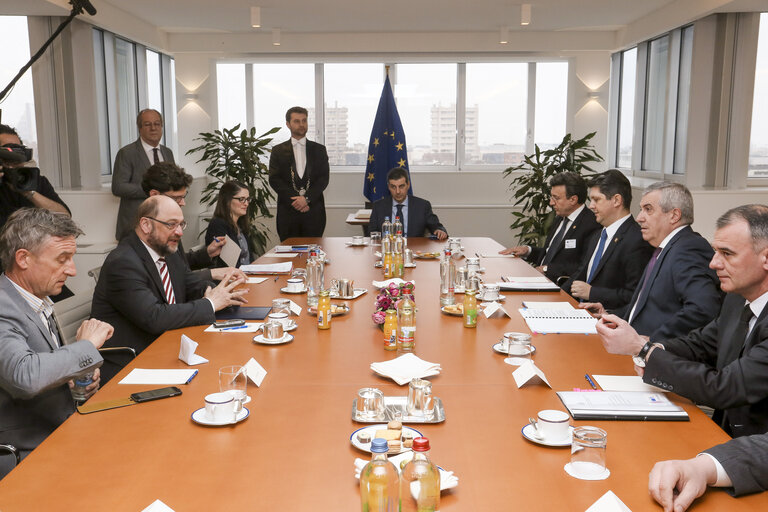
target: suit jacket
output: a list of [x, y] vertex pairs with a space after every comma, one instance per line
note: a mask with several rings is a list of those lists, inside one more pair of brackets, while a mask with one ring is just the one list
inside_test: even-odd
[[704, 451], [717, 459], [721, 464], [731, 480], [733, 487], [728, 492], [735, 496], [768, 490], [768, 433], [737, 438], [711, 448]]
[[[615, 309], [626, 305], [630, 300], [637, 285], [641, 278], [646, 265], [653, 251], [653, 247], [642, 238], [640, 228], [634, 218], [629, 217], [620, 226], [613, 238], [605, 249], [592, 280], [588, 302], [601, 302], [606, 309]], [[587, 281], [589, 262], [596, 247], [602, 230], [598, 230], [594, 233], [581, 262], [579, 270], [561, 287], [570, 294], [572, 284], [574, 280]]]
[[[229, 236], [233, 240], [237, 243], [238, 234], [236, 230], [227, 222], [223, 219], [215, 217], [210, 219], [207, 229], [206, 228], [205, 241], [206, 245], [210, 244], [213, 240], [213, 238], [225, 235]], [[253, 249], [250, 239], [246, 237], [249, 248], [249, 263], [255, 260]], [[227, 267], [226, 263], [219, 257], [215, 257], [215, 267]], [[239, 261], [236, 267], [240, 266]]]
[[[440, 222], [437, 216], [432, 211], [431, 203], [424, 199], [411, 195], [408, 199], [408, 206], [407, 213], [408, 225], [405, 229], [405, 235], [408, 237], [421, 237], [425, 236], [425, 232], [432, 234], [437, 230], [441, 230], [447, 233], [446, 229]], [[380, 230], [386, 216], [391, 217], [393, 202], [392, 196], [386, 196], [373, 203], [369, 226], [370, 230]]]
[[[577, 271], [591, 237], [594, 232], [602, 228], [595, 218], [594, 214], [590, 209], [585, 207], [569, 227], [568, 231], [557, 246], [550, 249], [554, 254], [545, 273], [548, 278], [555, 281], [562, 276], [570, 276]], [[525, 258], [536, 266], [541, 265], [546, 253], [546, 249], [562, 222], [562, 217], [557, 217], [549, 229], [545, 243], [543, 247], [531, 247], [531, 253]]]
[[98, 368], [102, 363], [102, 357], [90, 341], [82, 340], [57, 348], [47, 326], [3, 274], [0, 278], [0, 442], [13, 444], [24, 453], [32, 450], [68, 417], [75, 411], [67, 381], [78, 375]]
[[[141, 140], [136, 141], [121, 148], [117, 153], [114, 164], [111, 189], [113, 194], [121, 198], [118, 213], [116, 231], [116, 239], [119, 240], [134, 229], [138, 207], [147, 197], [141, 186], [141, 181], [146, 170], [152, 165], [142, 145]], [[174, 155], [168, 147], [160, 145], [159, 149], [164, 161], [174, 163]]]
[[145, 348], [156, 338], [168, 330], [195, 325], [211, 323], [215, 320], [213, 306], [203, 295], [208, 283], [191, 272], [178, 251], [166, 258], [177, 304], [168, 304], [163, 289], [159, 273], [149, 253], [134, 231], [124, 238], [105, 260], [93, 296], [91, 316], [114, 325], [114, 333], [104, 346], [127, 346], [135, 348], [139, 352]]
[[708, 266], [714, 252], [709, 243], [687, 225], [671, 239], [661, 252], [641, 294], [641, 290], [645, 273], [638, 284], [630, 302], [623, 308], [614, 312], [625, 319], [629, 317], [632, 308], [636, 304], [631, 324], [640, 335], [649, 335], [653, 341], [687, 335], [693, 329], [704, 326], [716, 317], [720, 310], [723, 295], [719, 288], [719, 281], [715, 272]]
[[738, 324], [745, 301], [743, 297], [733, 294], [726, 294], [721, 312], [715, 320], [683, 337], [660, 341], [666, 350], [655, 349], [648, 358], [643, 378], [645, 382], [677, 393], [698, 403], [724, 411], [725, 415], [724, 427], [735, 437], [768, 432], [768, 336], [768, 307], [764, 308], [745, 342], [732, 340], [731, 336]]

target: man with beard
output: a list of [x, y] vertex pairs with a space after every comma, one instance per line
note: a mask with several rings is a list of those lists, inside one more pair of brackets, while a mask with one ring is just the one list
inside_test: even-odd
[[[139, 207], [137, 224], [134, 231], [125, 237], [106, 259], [94, 292], [91, 316], [114, 325], [114, 335], [105, 346], [130, 346], [139, 352], [167, 330], [215, 322], [215, 311], [246, 302], [242, 296], [246, 291], [233, 291], [244, 280], [234, 278], [234, 272], [230, 273], [213, 289], [190, 270], [177, 250], [186, 223], [181, 209], [175, 201], [167, 196], [157, 195], [145, 200]], [[110, 355], [106, 358], [102, 371], [102, 384], [114, 376], [128, 361], [124, 358]]]

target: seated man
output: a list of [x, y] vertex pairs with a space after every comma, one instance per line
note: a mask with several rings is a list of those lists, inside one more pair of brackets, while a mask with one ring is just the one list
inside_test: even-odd
[[597, 222], [602, 225], [603, 229], [594, 233], [578, 270], [562, 286], [563, 290], [582, 301], [599, 302], [607, 309], [619, 308], [626, 305], [631, 299], [653, 250], [651, 246], [642, 239], [640, 227], [630, 214], [629, 208], [632, 200], [631, 186], [626, 176], [618, 170], [612, 169], [594, 177], [588, 183], [590, 204], [589, 208], [594, 212]]
[[576, 272], [587, 249], [587, 245], [593, 233], [600, 229], [593, 212], [585, 206], [587, 187], [582, 177], [574, 172], [561, 172], [550, 179], [550, 204], [557, 215], [548, 232], [544, 247], [518, 246], [502, 250], [500, 254], [513, 254], [532, 263], [551, 280], [555, 281], [562, 276], [570, 276]]
[[400, 168], [392, 168], [387, 175], [388, 188], [390, 195], [376, 201], [373, 205], [369, 225], [370, 231], [380, 231], [385, 218], [388, 216], [393, 223], [397, 215], [403, 224], [405, 237], [423, 237], [427, 231], [439, 240], [447, 239], [447, 231], [433, 212], [429, 201], [408, 194], [410, 187], [407, 170]]
[[[712, 246], [689, 226], [693, 223], [693, 199], [687, 188], [682, 184], [666, 182], [657, 182], [647, 188], [640, 202], [641, 210], [637, 217], [644, 239], [656, 249], [631, 300], [626, 306], [617, 309], [612, 312], [626, 320], [640, 335], [648, 335], [653, 340], [683, 336], [695, 328], [704, 326], [716, 317], [720, 310], [722, 298], [716, 273], [708, 267], [713, 254]], [[598, 316], [606, 311], [600, 303], [583, 303], [580, 305]]]
[[765, 433], [768, 429], [768, 310], [765, 306], [768, 301], [768, 207], [763, 205], [745, 205], [730, 210], [718, 219], [713, 245], [715, 252], [710, 265], [717, 273], [723, 291], [727, 293], [718, 317], [708, 324], [681, 337], [661, 340], [657, 343], [639, 335], [627, 322], [614, 315], [604, 315], [596, 326], [607, 352], [632, 355], [644, 382], [672, 391], [693, 401], [716, 409], [713, 419], [734, 437]]
[[[50, 296], [60, 293], [66, 279], [76, 274], [73, 258], [76, 250], [76, 237], [83, 233], [68, 216], [36, 208], [21, 208], [12, 214], [0, 233], [0, 255], [6, 272], [0, 276], [0, 442], [15, 445], [23, 458], [75, 411], [70, 388], [75, 377], [93, 372], [93, 383], [86, 388], [87, 395], [94, 393], [99, 384], [99, 370], [102, 360], [97, 349], [112, 335], [112, 326], [98, 320], [86, 320], [77, 331], [77, 340], [65, 345], [55, 322]], [[0, 464], [0, 479], [11, 469]]]
[[768, 490], [768, 434], [760, 434], [734, 439], [706, 450], [693, 459], [664, 461], [655, 464], [649, 476], [649, 491], [653, 498], [668, 512], [681, 512], [686, 510], [696, 498], [704, 494], [707, 486], [726, 487], [729, 494], [736, 496]]
[[[243, 279], [233, 279], [234, 273], [228, 273], [214, 290], [190, 270], [177, 250], [179, 241], [186, 226], [181, 209], [173, 199], [163, 195], [156, 195], [145, 200], [139, 207], [139, 216], [135, 230], [124, 238], [105, 260], [94, 293], [91, 316], [113, 324], [116, 332], [107, 346], [129, 346], [140, 352], [167, 330], [215, 322], [215, 312], [229, 306], [243, 303], [245, 290], [233, 291], [235, 287], [243, 283]], [[109, 355], [106, 360], [102, 372], [102, 379], [105, 383], [129, 361], [118, 356]]]
[[[159, 195], [164, 195], [174, 200], [181, 207], [185, 206], [185, 200], [189, 188], [194, 178], [172, 162], [161, 162], [150, 167], [144, 174], [141, 184], [142, 188], [148, 197]], [[227, 240], [223, 238], [213, 240], [207, 247], [196, 250], [184, 251], [181, 238], [178, 243], [178, 252], [192, 270], [197, 270], [200, 278], [207, 281], [215, 280], [220, 282], [229, 272], [235, 272], [237, 277], [246, 278], [243, 272], [232, 267], [210, 268], [213, 263], [213, 259], [221, 253], [222, 248]]]

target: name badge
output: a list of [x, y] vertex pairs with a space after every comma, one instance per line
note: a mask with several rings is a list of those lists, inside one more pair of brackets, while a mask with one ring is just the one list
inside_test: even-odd
[[566, 239], [565, 242], [565, 249], [572, 249], [576, 248], [576, 239]]

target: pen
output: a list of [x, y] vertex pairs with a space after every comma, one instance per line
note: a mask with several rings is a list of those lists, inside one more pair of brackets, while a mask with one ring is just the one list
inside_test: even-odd
[[245, 324], [247, 325], [244, 325], [232, 327], [222, 328], [218, 330], [223, 331], [237, 330], [244, 329], [249, 327], [249, 325]]
[[219, 241], [221, 240], [217, 237], [214, 237], [213, 240], [217, 243], [221, 242]]
[[278, 282], [277, 281], [279, 277], [280, 276], [276, 276], [274, 280], [274, 282]]
[[589, 374], [585, 374], [585, 378], [592, 388], [593, 390], [597, 390], [597, 388], [595, 384], [591, 378], [590, 378]]

